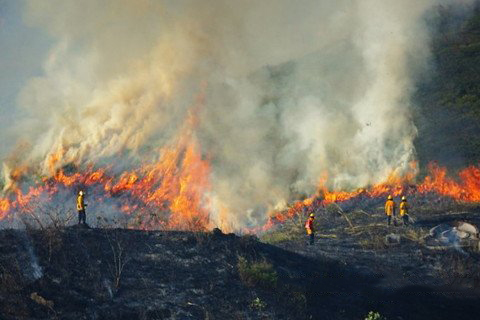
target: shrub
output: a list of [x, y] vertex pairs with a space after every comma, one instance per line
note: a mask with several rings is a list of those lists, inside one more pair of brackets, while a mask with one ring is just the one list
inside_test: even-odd
[[370, 311], [365, 318], [365, 320], [386, 320], [386, 318], [385, 318], [378, 313], [379, 312]]
[[253, 299], [251, 303], [250, 304], [250, 308], [258, 310], [260, 310], [260, 311], [266, 308], [266, 303], [263, 301], [258, 297], [254, 299]]
[[275, 288], [277, 284], [278, 276], [272, 265], [265, 260], [249, 262], [245, 257], [238, 257], [238, 261], [237, 266], [241, 280], [248, 286], [257, 286], [265, 288]]

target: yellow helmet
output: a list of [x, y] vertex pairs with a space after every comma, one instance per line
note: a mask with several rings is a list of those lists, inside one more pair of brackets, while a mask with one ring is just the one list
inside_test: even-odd
[[313, 218], [315, 217], [313, 213], [312, 212], [309, 216]]
[[388, 200], [392, 200], [393, 198], [390, 194], [388, 197]]
[[406, 197], [404, 196], [402, 196], [401, 200], [404, 201], [406, 201]]

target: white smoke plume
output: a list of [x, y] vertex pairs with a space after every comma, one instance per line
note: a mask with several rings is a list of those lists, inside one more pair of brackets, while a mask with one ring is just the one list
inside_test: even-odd
[[409, 117], [409, 96], [412, 89], [413, 70], [421, 69], [428, 57], [428, 45], [424, 14], [439, 2], [431, 0], [344, 0], [330, 1], [244, 0], [179, 1], [127, 0], [96, 1], [55, 0], [45, 1], [28, 0], [25, 7], [25, 19], [31, 26], [46, 29], [57, 41], [44, 65], [44, 74], [29, 81], [19, 97], [19, 104], [30, 116], [17, 126], [19, 138], [30, 143], [30, 149], [23, 162], [49, 175], [48, 155], [63, 150], [64, 156], [57, 165], [97, 163], [134, 163], [149, 155], [148, 151], [165, 145], [175, 134], [198, 95], [205, 94], [204, 104], [199, 110], [199, 123], [196, 132], [204, 154], [210, 159], [213, 171], [211, 197], [227, 208], [233, 215], [237, 224], [253, 224], [268, 209], [291, 198], [293, 194], [314, 192], [320, 176], [327, 172], [331, 188], [355, 188], [382, 181], [392, 172], [404, 173], [415, 156], [413, 141], [416, 131]]

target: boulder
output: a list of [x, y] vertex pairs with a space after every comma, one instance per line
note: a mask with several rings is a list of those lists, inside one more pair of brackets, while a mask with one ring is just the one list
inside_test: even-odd
[[463, 221], [459, 221], [454, 223], [448, 224], [444, 223], [436, 226], [430, 230], [430, 237], [436, 240], [440, 245], [447, 246], [468, 245], [472, 240], [477, 242], [478, 238], [478, 228], [472, 224]]
[[479, 231], [477, 227], [469, 223], [461, 221], [462, 222], [458, 222], [456, 228], [457, 230], [468, 234], [468, 237], [473, 238], [478, 238]]

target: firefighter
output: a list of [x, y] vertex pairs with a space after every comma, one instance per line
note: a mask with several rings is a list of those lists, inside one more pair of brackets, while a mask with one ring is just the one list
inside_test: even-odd
[[312, 212], [309, 216], [309, 217], [306, 222], [305, 226], [307, 234], [309, 237], [309, 244], [312, 245], [314, 244], [314, 236], [315, 232], [313, 223], [315, 218], [313, 213]]
[[78, 224], [81, 224], [86, 225], [86, 216], [85, 209], [87, 205], [86, 205], [84, 201], [84, 197], [85, 193], [81, 190], [82, 191], [79, 191], [77, 198], [77, 202], [78, 220]]
[[387, 217], [387, 224], [388, 226], [392, 223], [391, 222], [393, 216], [394, 224], [395, 225], [396, 225], [395, 214], [395, 202], [393, 201], [393, 197], [390, 195], [389, 195], [385, 205], [385, 213]]
[[404, 227], [409, 225], [409, 207], [407, 203], [407, 200], [405, 196], [402, 196], [401, 202], [399, 206], [400, 212], [400, 216], [403, 220]]

